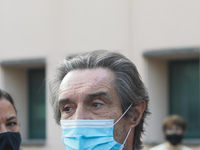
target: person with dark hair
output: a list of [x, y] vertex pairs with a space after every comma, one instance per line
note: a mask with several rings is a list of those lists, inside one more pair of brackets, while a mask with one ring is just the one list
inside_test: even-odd
[[182, 144], [181, 143], [184, 137], [184, 133], [185, 135], [187, 125], [185, 121], [181, 116], [177, 115], [172, 115], [167, 117], [166, 117], [163, 122], [163, 131], [165, 135], [166, 142], [156, 146], [150, 149], [151, 150], [192, 150], [191, 148], [187, 147]]
[[134, 64], [124, 56], [118, 53], [111, 52], [104, 50], [99, 50], [73, 56], [75, 57], [66, 58], [59, 64], [55, 76], [51, 79], [50, 84], [51, 103], [53, 107], [55, 120], [59, 124], [61, 124], [62, 132], [62, 140], [67, 150], [140, 150], [142, 146], [141, 138], [144, 131], [144, 124], [146, 116], [150, 113], [148, 109], [148, 105], [149, 99], [147, 91]]
[[19, 149], [21, 142], [21, 137], [20, 132], [19, 125], [17, 117], [17, 111], [15, 107], [14, 102], [10, 94], [5, 91], [1, 89], [0, 90], [0, 150], [19, 150]]

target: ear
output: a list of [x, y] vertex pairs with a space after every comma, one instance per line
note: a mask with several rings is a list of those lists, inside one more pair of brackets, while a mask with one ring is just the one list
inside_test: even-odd
[[133, 107], [129, 110], [132, 111], [128, 114], [132, 115], [130, 117], [130, 128], [133, 128], [138, 125], [141, 119], [146, 107], [146, 102], [145, 100], [141, 100], [137, 102], [132, 106]]

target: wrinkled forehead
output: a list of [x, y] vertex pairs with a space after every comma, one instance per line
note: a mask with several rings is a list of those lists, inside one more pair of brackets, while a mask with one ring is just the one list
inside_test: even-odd
[[69, 86], [74, 85], [72, 86], [80, 85], [84, 83], [87, 83], [89, 87], [89, 85], [93, 85], [100, 84], [106, 82], [110, 82], [114, 81], [114, 73], [110, 70], [106, 68], [97, 68], [93, 69], [83, 69], [73, 70], [66, 74], [61, 83], [59, 89], [61, 89], [66, 86], [68, 85]]

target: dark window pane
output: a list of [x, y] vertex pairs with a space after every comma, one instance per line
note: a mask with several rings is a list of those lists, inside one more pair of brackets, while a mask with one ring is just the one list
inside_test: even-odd
[[169, 88], [170, 96], [170, 114], [178, 114], [180, 115], [187, 121], [188, 127], [186, 134], [186, 138], [200, 138], [200, 93], [200, 87], [199, 89], [200, 82], [199, 77], [200, 79], [199, 72], [199, 60], [189, 60], [185, 61], [174, 61], [170, 62], [169, 66], [170, 78], [170, 84]]
[[43, 69], [32, 69], [28, 70], [29, 91], [29, 132], [29, 138], [32, 139], [45, 139], [46, 132], [45, 125], [46, 127], [45, 120], [46, 122], [46, 118], [45, 111], [46, 113], [45, 100], [45, 70]]

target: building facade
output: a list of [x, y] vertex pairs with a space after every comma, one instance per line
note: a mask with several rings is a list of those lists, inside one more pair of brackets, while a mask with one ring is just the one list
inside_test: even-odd
[[102, 49], [119, 52], [126, 56], [135, 63], [149, 92], [150, 98], [150, 108], [152, 115], [148, 118], [146, 127], [146, 133], [143, 140], [145, 144], [145, 149], [164, 141], [161, 125], [163, 120], [167, 115], [176, 113], [182, 115], [187, 121], [189, 126], [184, 143], [195, 149], [200, 149], [200, 106], [199, 87], [200, 83], [199, 79], [200, 57], [200, 1], [196, 0], [190, 1], [186, 0], [166, 1], [154, 0], [150, 1], [140, 0], [105, 0], [77, 0], [71, 1], [69, 0], [61, 1], [46, 0], [42, 1], [37, 0], [25, 1], [0, 0], [0, 87], [10, 93], [14, 97], [18, 113], [23, 142], [22, 143], [22, 150], [47, 150], [64, 149], [61, 139], [61, 128], [54, 122], [52, 109], [48, 100], [49, 99], [48, 80], [54, 74], [56, 67], [60, 60], [67, 56], [93, 50]]

